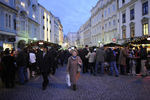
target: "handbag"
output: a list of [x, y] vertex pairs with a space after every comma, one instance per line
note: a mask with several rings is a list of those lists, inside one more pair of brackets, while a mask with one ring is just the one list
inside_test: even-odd
[[67, 73], [66, 78], [66, 82], [69, 88], [71, 86], [70, 77], [69, 73]]

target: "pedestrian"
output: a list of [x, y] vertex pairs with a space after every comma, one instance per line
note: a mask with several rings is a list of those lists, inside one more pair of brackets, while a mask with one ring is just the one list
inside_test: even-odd
[[129, 57], [130, 61], [129, 62], [129, 71], [131, 75], [135, 76], [136, 74], [136, 70], [135, 72], [136, 68], [136, 63], [135, 58], [135, 54], [133, 50], [133, 47], [130, 48]]
[[121, 49], [119, 58], [119, 62], [120, 66], [121, 74], [124, 75], [126, 74], [126, 64], [127, 66], [126, 61], [127, 57], [129, 57], [128, 50], [128, 46], [123, 46], [125, 47]]
[[74, 91], [76, 90], [76, 83], [79, 78], [80, 74], [81, 67], [82, 65], [82, 61], [80, 57], [76, 55], [78, 54], [76, 50], [72, 50], [72, 56], [68, 58], [67, 71], [68, 74], [69, 72], [71, 84]]
[[11, 56], [9, 52], [10, 52], [8, 47], [6, 50], [5, 48], [4, 56], [3, 56], [1, 61], [2, 63], [2, 69], [3, 77], [4, 81], [3, 79], [6, 88], [13, 88], [15, 85], [15, 69], [16, 71], [15, 62], [15, 58], [12, 56]]
[[39, 67], [42, 74], [43, 79], [42, 88], [43, 90], [47, 90], [46, 89], [49, 83], [48, 76], [50, 68], [49, 68], [51, 65], [50, 66], [51, 62], [50, 64], [51, 60], [50, 62], [50, 56], [48, 52], [48, 49], [45, 45], [43, 49], [42, 47], [43, 51], [39, 50], [38, 49], [37, 58], [37, 64]]
[[115, 70], [115, 76], [118, 77], [119, 75], [119, 74], [116, 63], [116, 53], [113, 49], [112, 51], [112, 48], [108, 48], [107, 56], [108, 55], [109, 56], [108, 60], [110, 67], [110, 75], [113, 75], [113, 70]]
[[31, 77], [35, 77], [36, 65], [36, 57], [35, 53], [33, 49], [31, 49], [29, 54], [30, 68]]
[[101, 47], [97, 49], [96, 54], [96, 70], [98, 74], [98, 69], [100, 66], [101, 70], [101, 75], [105, 74], [104, 73], [104, 68], [105, 54], [104, 47], [102, 45]]
[[88, 55], [89, 49], [87, 44], [83, 50], [82, 49], [82, 54], [83, 66], [83, 73], [87, 73], [88, 71], [88, 59], [86, 57], [87, 53]]
[[88, 54], [87, 56], [86, 54], [86, 58], [88, 58], [89, 66], [91, 74], [95, 75], [96, 71], [95, 73], [95, 62], [96, 54], [93, 49], [90, 49], [89, 53]]
[[18, 51], [16, 59], [17, 66], [19, 69], [19, 80], [21, 85], [26, 84], [24, 83], [28, 82], [27, 72], [27, 68], [28, 56], [25, 51], [25, 49], [21, 48], [23, 49], [18, 49]]
[[147, 60], [147, 54], [148, 56], [147, 52], [147, 48], [145, 47], [144, 49], [141, 45], [140, 47], [140, 52], [141, 66], [141, 74], [143, 77], [147, 75], [148, 73], [147, 74], [147, 69], [145, 65]]

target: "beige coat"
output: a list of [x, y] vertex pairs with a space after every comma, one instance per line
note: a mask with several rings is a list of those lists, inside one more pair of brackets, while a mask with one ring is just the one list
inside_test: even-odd
[[76, 77], [78, 69], [79, 65], [80, 66], [78, 62], [79, 60], [82, 64], [82, 61], [80, 57], [78, 55], [75, 60], [72, 56], [68, 58], [67, 71], [68, 73], [69, 71], [70, 76], [70, 80], [72, 84], [76, 84], [76, 80], [77, 82]]
[[124, 48], [122, 50], [121, 48], [119, 59], [119, 64], [125, 66], [126, 66], [126, 59], [128, 56], [128, 50]]

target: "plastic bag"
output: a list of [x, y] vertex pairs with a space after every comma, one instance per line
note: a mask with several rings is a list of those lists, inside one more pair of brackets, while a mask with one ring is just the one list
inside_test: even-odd
[[66, 82], [69, 87], [71, 86], [70, 77], [69, 73], [67, 73], [66, 78]]

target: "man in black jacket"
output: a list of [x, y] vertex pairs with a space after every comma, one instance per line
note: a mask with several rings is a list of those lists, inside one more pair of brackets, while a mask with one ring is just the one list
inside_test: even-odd
[[28, 81], [27, 74], [27, 61], [28, 63], [27, 58], [28, 56], [26, 52], [25, 53], [25, 49], [20, 50], [22, 49], [18, 50], [18, 53], [16, 59], [17, 65], [19, 68], [19, 76], [20, 84], [22, 85], [26, 82]]
[[15, 58], [14, 57], [10, 55], [9, 50], [8, 48], [7, 48], [4, 53], [5, 53], [4, 57], [2, 59], [3, 71], [2, 69], [3, 74], [4, 82], [6, 88], [13, 88], [15, 84], [14, 80], [15, 82], [15, 68], [16, 70], [15, 66], [14, 62], [15, 64]]
[[51, 63], [49, 62], [51, 62], [50, 59], [50, 54], [48, 53], [48, 49], [49, 48], [45, 47], [43, 48], [43, 52], [39, 50], [38, 49], [37, 58], [37, 64], [39, 67], [41, 71], [43, 79], [42, 88], [44, 91], [46, 89], [49, 82], [48, 77], [49, 72], [50, 68], [49, 68]]

